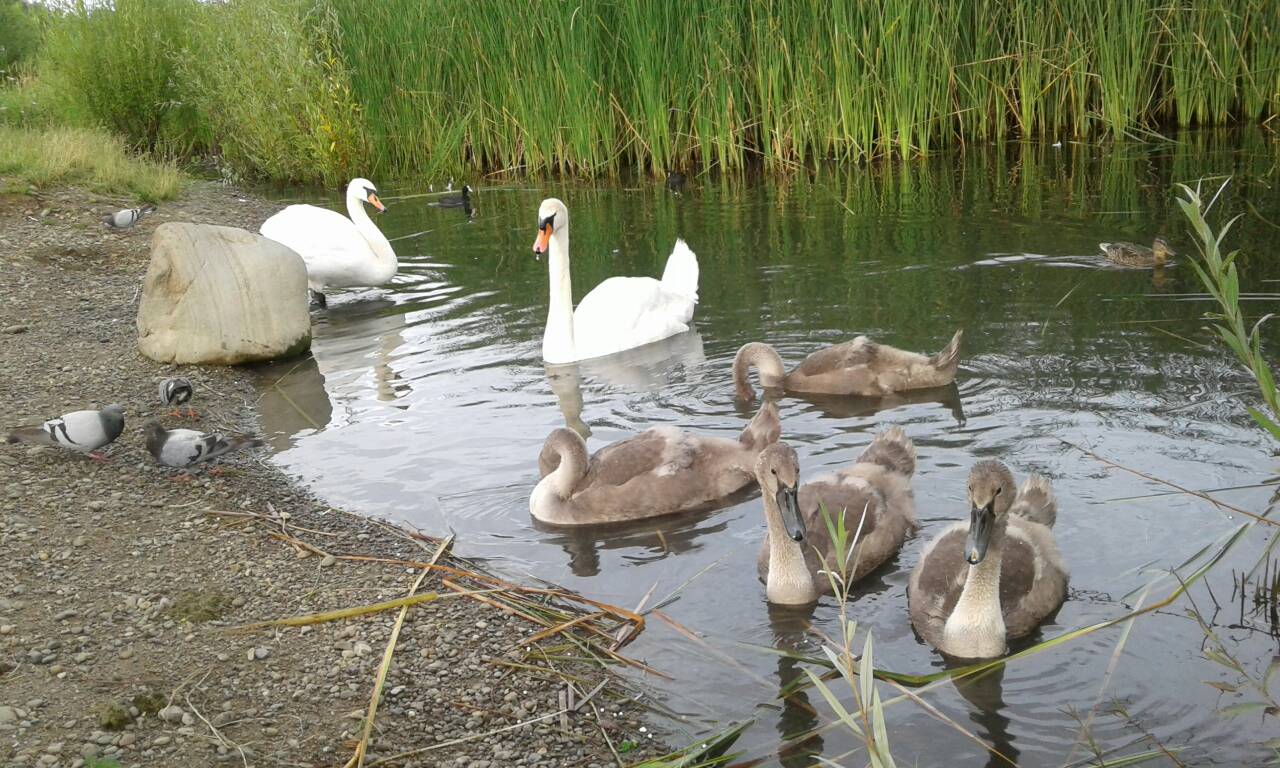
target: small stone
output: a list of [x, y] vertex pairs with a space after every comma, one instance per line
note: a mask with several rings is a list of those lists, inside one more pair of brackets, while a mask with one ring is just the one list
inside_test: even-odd
[[126, 732], [120, 736], [116, 744], [121, 747], [128, 747], [135, 743], [137, 738], [136, 734], [130, 732]]
[[27, 325], [18, 324], [7, 326], [0, 330], [0, 333], [9, 334], [18, 334], [26, 332], [31, 328]]
[[15, 629], [15, 626], [11, 624], [0, 625], [0, 635], [8, 635], [14, 633]]
[[126, 647], [120, 651], [119, 655], [119, 659], [126, 660], [130, 658], [134, 655], [134, 650], [130, 647]]
[[356, 641], [353, 647], [353, 651], [356, 656], [365, 656], [372, 652], [372, 647], [367, 643], [363, 641]]
[[330, 567], [336, 563], [336, 557], [331, 554], [326, 554], [319, 563], [321, 567]]
[[86, 743], [81, 747], [80, 754], [83, 758], [87, 759], [97, 757], [100, 753], [100, 749], [99, 745], [89, 742], [91, 743]]
[[262, 660], [267, 658], [270, 654], [270, 649], [263, 647], [253, 647], [247, 653], [247, 659], [251, 661], [256, 660]]
[[153, 746], [165, 746], [172, 742], [172, 737], [165, 735], [161, 735], [152, 741]]
[[160, 718], [168, 722], [179, 722], [183, 719], [184, 711], [182, 708], [176, 705], [170, 705], [160, 710], [158, 714]]

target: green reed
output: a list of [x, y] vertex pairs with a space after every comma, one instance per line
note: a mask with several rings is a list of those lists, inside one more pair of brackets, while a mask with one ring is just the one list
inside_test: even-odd
[[828, 160], [852, 161], [887, 155], [913, 156], [951, 145], [1009, 138], [1089, 138], [1100, 134], [1146, 136], [1166, 125], [1265, 121], [1280, 111], [1280, 25], [1268, 0], [1061, 0], [1050, 4], [1021, 0], [888, 0], [876, 5], [798, 0], [694, 0], [676, 5], [636, 0], [473, 0], [462, 14], [451, 3], [408, 0], [241, 0], [219, 5], [189, 0], [117, 0], [62, 8], [55, 14], [34, 74], [42, 88], [25, 81], [21, 95], [0, 98], [24, 119], [52, 114], [109, 127], [137, 146], [217, 153], [234, 171], [285, 180], [334, 179], [357, 170], [372, 176], [547, 172], [598, 177], [634, 168], [659, 176], [670, 169], [740, 169], [754, 163], [782, 173]]

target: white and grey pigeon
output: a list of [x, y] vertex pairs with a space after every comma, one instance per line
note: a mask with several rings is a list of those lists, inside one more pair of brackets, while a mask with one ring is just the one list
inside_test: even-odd
[[188, 405], [185, 415], [178, 411], [176, 406], [188, 404], [194, 395], [194, 389], [192, 384], [186, 377], [171, 377], [160, 382], [158, 391], [161, 402], [175, 409], [170, 415], [179, 416], [183, 415], [189, 418], [198, 418], [198, 413]]
[[153, 204], [141, 207], [122, 210], [104, 216], [102, 220], [107, 227], [115, 229], [129, 229], [134, 226], [143, 218], [157, 210]]
[[7, 443], [26, 443], [62, 447], [76, 452], [87, 453], [96, 460], [103, 458], [94, 452], [116, 440], [124, 430], [124, 407], [119, 404], [111, 404], [100, 410], [81, 410], [67, 413], [57, 418], [46, 421], [41, 425], [15, 428], [7, 437]]
[[186, 468], [246, 447], [256, 447], [262, 445], [262, 441], [251, 435], [223, 435], [210, 434], [188, 429], [165, 430], [158, 422], [150, 422], [145, 429], [147, 449], [160, 464], [176, 468]]

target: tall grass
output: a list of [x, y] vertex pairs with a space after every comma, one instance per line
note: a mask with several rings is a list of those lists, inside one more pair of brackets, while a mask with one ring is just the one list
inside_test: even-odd
[[915, 155], [962, 143], [1015, 137], [1080, 138], [1147, 134], [1168, 125], [1263, 121], [1280, 112], [1280, 29], [1271, 0], [1060, 0], [1051, 4], [1021, 0], [888, 0], [875, 4], [796, 0], [651, 2], [647, 0], [473, 0], [462, 13], [454, 4], [411, 0], [259, 0], [212, 4], [191, 0], [117, 0], [73, 7], [56, 17], [38, 67], [39, 79], [55, 82], [93, 122], [118, 131], [136, 145], [218, 152], [239, 172], [283, 179], [335, 179], [358, 168], [368, 175], [438, 175], [497, 171], [603, 175], [634, 167], [657, 175], [673, 168], [738, 168], [757, 163], [781, 172], [827, 160], [858, 160], [886, 154]]
[[181, 190], [184, 177], [171, 162], [161, 162], [131, 155], [122, 140], [100, 129], [61, 128], [38, 130], [0, 125], [0, 191], [26, 191], [27, 187], [54, 184], [82, 185], [98, 192], [130, 196], [143, 201], [156, 202], [172, 198]]

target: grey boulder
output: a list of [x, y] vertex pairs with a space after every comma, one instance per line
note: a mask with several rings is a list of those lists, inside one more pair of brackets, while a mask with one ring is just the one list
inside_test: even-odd
[[161, 363], [242, 364], [294, 356], [309, 349], [311, 333], [306, 270], [303, 260], [288, 247], [240, 228], [186, 223], [164, 223], [155, 230], [151, 259], [145, 279], [137, 319], [140, 352]]

